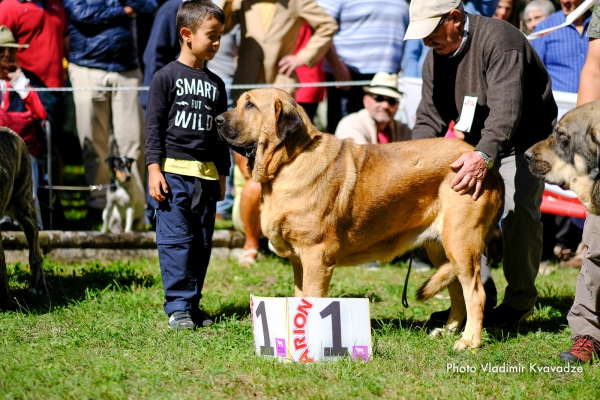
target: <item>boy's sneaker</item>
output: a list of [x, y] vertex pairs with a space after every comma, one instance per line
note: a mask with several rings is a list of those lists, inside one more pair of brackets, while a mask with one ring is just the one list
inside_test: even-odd
[[213, 324], [213, 319], [207, 314], [203, 311], [199, 309], [196, 309], [192, 311], [192, 318], [195, 323], [198, 327], [207, 327]]
[[579, 336], [575, 338], [575, 342], [569, 351], [560, 353], [560, 358], [563, 363], [571, 363], [584, 364], [591, 360], [593, 354], [599, 355], [600, 351], [600, 342], [590, 336]]
[[192, 330], [196, 328], [196, 324], [191, 317], [190, 312], [186, 311], [174, 311], [169, 317], [168, 324], [171, 329], [178, 330], [192, 329]]

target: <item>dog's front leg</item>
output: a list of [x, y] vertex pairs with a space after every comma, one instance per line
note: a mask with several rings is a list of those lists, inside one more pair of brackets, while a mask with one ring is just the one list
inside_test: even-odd
[[300, 258], [294, 255], [289, 258], [289, 259], [292, 264], [294, 272], [295, 292], [295, 297], [303, 297], [303, 267]]
[[128, 233], [132, 232], [133, 219], [134, 213], [134, 208], [132, 207], [127, 207], [126, 210], [126, 215], [125, 232]]
[[326, 262], [324, 257], [325, 245], [316, 246], [303, 252], [301, 258], [303, 270], [302, 283], [302, 293], [303, 297], [326, 297], [328, 292], [329, 285], [332, 277], [335, 264]]
[[112, 205], [110, 201], [109, 201], [104, 209], [102, 213], [102, 218], [103, 222], [101, 230], [101, 233], [105, 233], [107, 232], [108, 222], [109, 210], [112, 209]]

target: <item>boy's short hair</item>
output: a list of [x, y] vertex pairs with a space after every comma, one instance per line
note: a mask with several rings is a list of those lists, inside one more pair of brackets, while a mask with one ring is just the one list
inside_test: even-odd
[[183, 1], [178, 10], [176, 18], [176, 27], [180, 46], [183, 42], [183, 38], [181, 36], [180, 32], [183, 27], [188, 28], [192, 32], [196, 32], [199, 27], [206, 21], [213, 17], [223, 24], [225, 23], [225, 16], [222, 10], [210, 0], [186, 0], [188, 1]]

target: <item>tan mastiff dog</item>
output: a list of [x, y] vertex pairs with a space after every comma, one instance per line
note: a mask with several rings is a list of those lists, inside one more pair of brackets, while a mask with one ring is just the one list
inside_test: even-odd
[[423, 244], [438, 270], [419, 290], [418, 299], [430, 298], [445, 287], [449, 287], [452, 305], [448, 325], [449, 331], [456, 331], [467, 316], [466, 328], [454, 348], [462, 349], [481, 346], [482, 319], [485, 296], [479, 273], [481, 255], [501, 214], [503, 201], [503, 183], [497, 169], [488, 171], [480, 198], [474, 202], [471, 196], [458, 194], [451, 189], [450, 182], [455, 175], [450, 166], [461, 154], [473, 148], [460, 140], [435, 139], [379, 145], [359, 145], [316, 130], [304, 111], [287, 92], [277, 89], [261, 89], [243, 93], [236, 107], [216, 118], [219, 134], [237, 151], [249, 157], [249, 168], [254, 180], [262, 184], [261, 224], [264, 235], [272, 242], [278, 255], [290, 259], [294, 269], [295, 296], [326, 297], [335, 265], [355, 265], [374, 260], [389, 260]]
[[551, 136], [528, 149], [525, 155], [533, 175], [546, 182], [557, 185], [565, 189], [573, 190], [578, 196], [582, 204], [593, 214], [600, 215], [600, 101], [595, 101], [576, 108], [564, 115], [556, 126]]

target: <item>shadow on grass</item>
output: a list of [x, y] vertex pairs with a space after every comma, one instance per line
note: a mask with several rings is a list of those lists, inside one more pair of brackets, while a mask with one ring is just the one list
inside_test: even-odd
[[150, 287], [156, 284], [160, 278], [148, 274], [144, 274], [128, 263], [124, 262], [117, 262], [109, 265], [89, 264], [75, 268], [70, 272], [65, 272], [63, 268], [52, 265], [48, 268], [45, 264], [44, 271], [47, 285], [50, 295], [46, 296], [33, 295], [23, 286], [27, 286], [30, 278], [29, 270], [19, 264], [15, 265], [14, 272], [9, 275], [11, 282], [16, 282], [19, 287], [11, 289], [10, 294], [15, 302], [15, 309], [24, 313], [41, 314], [52, 312], [53, 308], [67, 306], [91, 299], [107, 291], [125, 291], [135, 286], [142, 287]]

